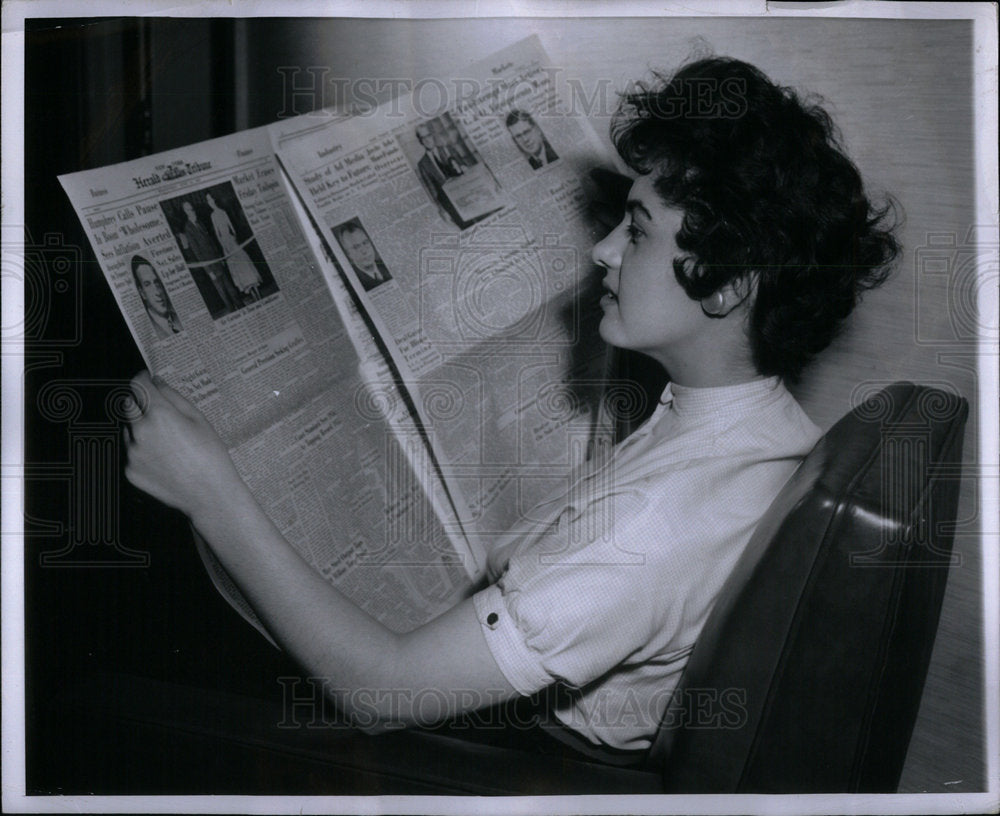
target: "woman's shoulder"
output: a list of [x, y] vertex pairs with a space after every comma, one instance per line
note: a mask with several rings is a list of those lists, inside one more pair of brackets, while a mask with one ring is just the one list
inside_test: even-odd
[[821, 429], [814, 423], [784, 384], [777, 380], [761, 398], [732, 406], [730, 412], [721, 411], [710, 418], [706, 424], [711, 427], [712, 448], [714, 455], [751, 458], [794, 457], [802, 458], [811, 450], [822, 434]]

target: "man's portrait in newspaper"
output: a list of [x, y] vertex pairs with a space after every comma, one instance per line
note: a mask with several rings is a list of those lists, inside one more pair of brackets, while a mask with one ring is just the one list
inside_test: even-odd
[[333, 229], [334, 236], [347, 256], [359, 281], [366, 292], [374, 289], [393, 278], [359, 219], [355, 217]]
[[523, 110], [513, 110], [506, 117], [505, 124], [512, 139], [518, 148], [526, 158], [533, 169], [537, 170], [556, 161], [559, 157], [546, 138], [531, 114]]
[[137, 290], [150, 321], [154, 328], [159, 339], [165, 339], [183, 331], [183, 327], [174, 308], [161, 279], [148, 259], [140, 255], [134, 255], [131, 261], [131, 272]]
[[415, 125], [414, 134], [421, 152], [415, 160], [416, 173], [428, 197], [433, 201], [442, 220], [464, 229], [503, 207], [498, 182], [449, 112]]

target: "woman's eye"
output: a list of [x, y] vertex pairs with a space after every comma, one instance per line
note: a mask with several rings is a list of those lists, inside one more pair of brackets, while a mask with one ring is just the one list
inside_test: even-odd
[[641, 230], [633, 223], [629, 223], [626, 227], [626, 232], [629, 237], [630, 241], [635, 242], [641, 234]]

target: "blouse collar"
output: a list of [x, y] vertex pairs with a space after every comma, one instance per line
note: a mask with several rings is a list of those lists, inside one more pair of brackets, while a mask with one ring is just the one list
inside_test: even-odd
[[660, 400], [661, 405], [670, 405], [670, 409], [677, 415], [687, 418], [695, 418], [723, 411], [729, 415], [753, 412], [769, 402], [772, 398], [782, 390], [781, 378], [775, 377], [761, 378], [733, 385], [706, 387], [695, 387], [685, 386], [675, 383], [668, 383], [661, 395]]

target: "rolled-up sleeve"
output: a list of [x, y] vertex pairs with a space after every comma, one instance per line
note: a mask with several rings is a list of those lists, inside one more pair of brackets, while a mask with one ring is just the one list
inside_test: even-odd
[[473, 599], [478, 618], [490, 649], [501, 671], [516, 691], [523, 695], [530, 695], [548, 686], [554, 679], [542, 666], [539, 653], [525, 645], [523, 633], [519, 630], [517, 622], [508, 609], [500, 587], [494, 584], [477, 593]]
[[[633, 494], [607, 497], [576, 516], [571, 511], [543, 546], [528, 547], [512, 556], [501, 579], [474, 596], [474, 605], [486, 640], [499, 668], [519, 694], [531, 694], [558, 680], [578, 687], [594, 680], [645, 646], [656, 632], [661, 632], [674, 606], [655, 585], [663, 579], [662, 569], [649, 570], [650, 543], [664, 533], [663, 524], [642, 509], [647, 502]], [[594, 523], [595, 517], [615, 519], [611, 531]], [[582, 540], [580, 531], [589, 531], [590, 537]]]

